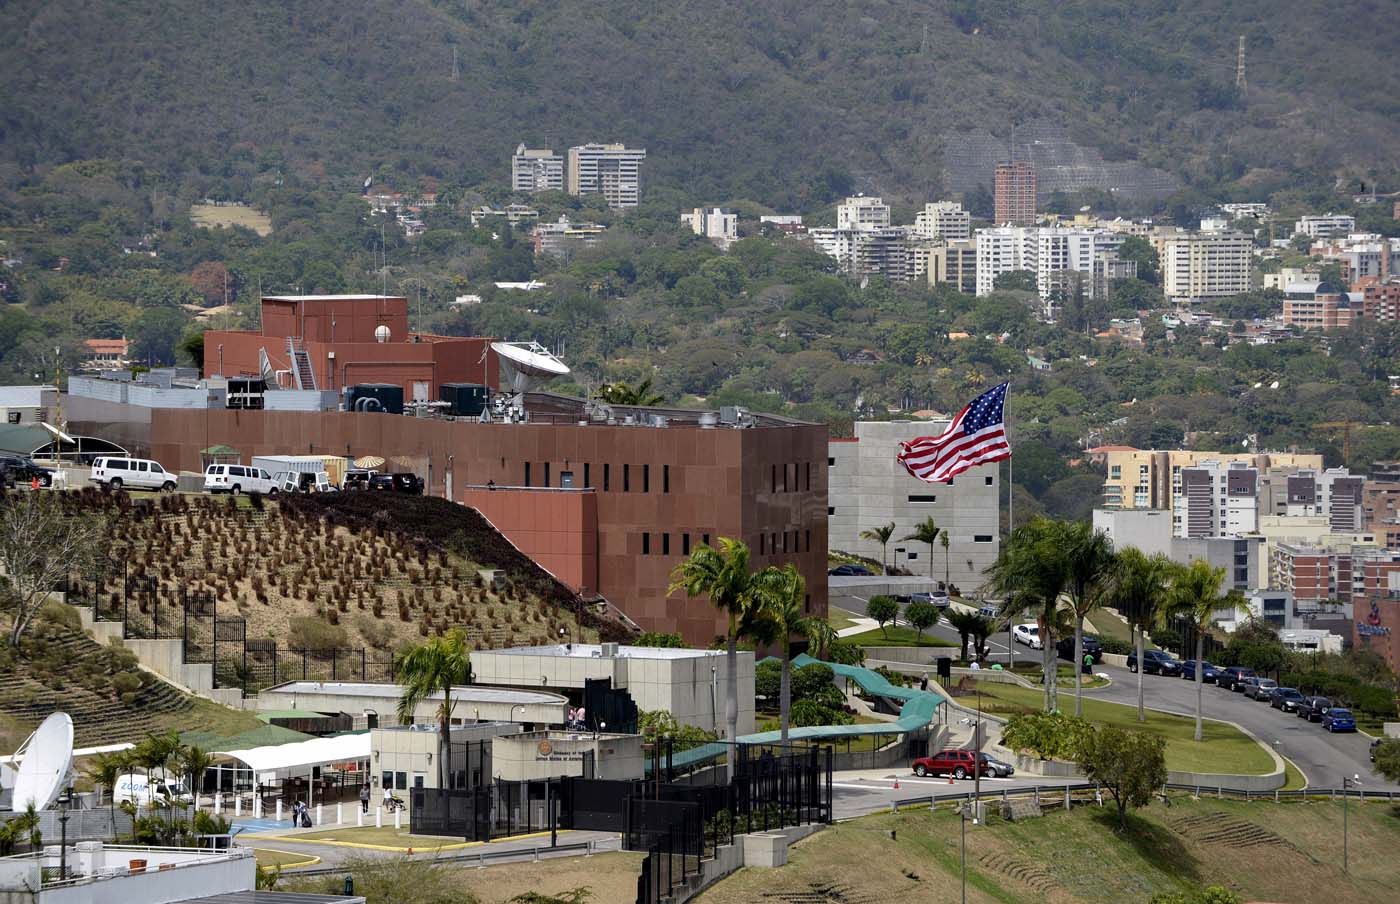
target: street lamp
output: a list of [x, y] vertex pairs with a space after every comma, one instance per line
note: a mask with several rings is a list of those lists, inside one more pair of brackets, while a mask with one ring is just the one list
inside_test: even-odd
[[61, 830], [59, 881], [64, 881], [66, 877], [66, 827], [70, 818], [69, 809], [72, 799], [73, 790], [72, 786], [68, 786], [58, 797], [55, 802], [59, 808], [59, 819]]
[[1343, 845], [1343, 866], [1344, 872], [1349, 872], [1348, 818], [1348, 806], [1349, 788], [1361, 785], [1358, 774], [1354, 774], [1351, 778], [1343, 777], [1343, 800], [1344, 822]]
[[559, 635], [566, 648], [566, 652], [571, 652], [572, 648], [571, 637], [569, 629], [566, 627], [561, 626], [559, 629]]

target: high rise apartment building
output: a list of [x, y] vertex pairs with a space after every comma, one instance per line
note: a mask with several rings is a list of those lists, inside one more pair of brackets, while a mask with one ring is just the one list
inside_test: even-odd
[[1258, 485], [1259, 473], [1255, 467], [1242, 462], [1207, 461], [1192, 467], [1183, 468], [1180, 473], [1180, 491], [1173, 500], [1173, 535], [1179, 537], [1196, 538], [1237, 536], [1254, 532], [1258, 527], [1259, 505]]
[[1037, 174], [1034, 168], [1030, 163], [1014, 161], [997, 165], [994, 174], [994, 210], [995, 222], [1000, 225], [1033, 225], [1036, 219]]
[[1400, 462], [1377, 462], [1372, 465], [1371, 476], [1364, 482], [1362, 494], [1363, 516], [1365, 520], [1365, 529], [1375, 534], [1378, 543], [1388, 549], [1400, 551]]
[[1338, 215], [1329, 213], [1325, 215], [1310, 215], [1302, 217], [1295, 222], [1294, 232], [1315, 239], [1329, 238], [1348, 235], [1355, 230], [1355, 218], [1349, 215]]
[[570, 148], [568, 154], [567, 191], [574, 195], [597, 193], [602, 194], [610, 207], [615, 209], [635, 207], [638, 203], [640, 167], [646, 156], [646, 149], [627, 148], [624, 144], [590, 144]]
[[1252, 238], [1242, 233], [1220, 231], [1171, 235], [1161, 241], [1161, 263], [1164, 293], [1173, 302], [1186, 303], [1241, 294], [1251, 289]]
[[698, 235], [708, 238], [724, 251], [738, 240], [737, 227], [737, 212], [724, 208], [696, 208], [680, 215], [681, 222], [689, 226]]
[[550, 149], [531, 149], [520, 143], [511, 158], [512, 178], [512, 190], [518, 192], [537, 192], [564, 189], [565, 162], [563, 156], [556, 154]]
[[1400, 283], [1393, 282], [1382, 285], [1369, 285], [1364, 288], [1361, 315], [1380, 321], [1392, 322], [1400, 319]]
[[971, 236], [971, 216], [958, 202], [940, 201], [925, 204], [924, 209], [916, 215], [914, 227], [915, 234], [924, 238], [952, 241], [968, 240]]
[[976, 295], [985, 296], [994, 292], [997, 277], [1012, 271], [1028, 271], [1035, 275], [1038, 291], [1042, 299], [1049, 299], [1057, 292], [1072, 293], [1082, 290], [1087, 297], [1097, 297], [1107, 291], [1110, 279], [1137, 273], [1135, 262], [1119, 260], [1117, 253], [1125, 238], [1123, 234], [1101, 229], [1057, 227], [1027, 227], [1002, 226], [978, 231], [976, 245]]
[[949, 285], [957, 291], [969, 294], [975, 293], [977, 268], [977, 239], [938, 241], [922, 252], [927, 258], [925, 274], [929, 285]]
[[890, 207], [884, 203], [880, 197], [868, 197], [861, 195], [848, 198], [836, 208], [838, 230], [867, 230], [886, 229], [891, 226]]
[[1272, 472], [1308, 468], [1321, 472], [1323, 468], [1322, 456], [1318, 454], [1272, 453], [1227, 453], [1207, 451], [1112, 449], [1104, 452], [1104, 462], [1108, 472], [1104, 487], [1103, 508], [1112, 510], [1133, 509], [1160, 509], [1175, 511], [1182, 484], [1181, 471], [1210, 461], [1226, 465], [1236, 462], [1255, 468], [1259, 473], [1261, 481], [1271, 477]]

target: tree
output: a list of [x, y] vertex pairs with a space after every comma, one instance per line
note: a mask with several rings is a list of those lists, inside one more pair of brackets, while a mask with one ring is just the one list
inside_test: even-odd
[[69, 574], [90, 572], [107, 536], [107, 523], [100, 518], [65, 510], [63, 493], [6, 493], [0, 503], [0, 565], [8, 579], [0, 585], [0, 605], [14, 613], [8, 642], [16, 647], [51, 592], [59, 589]]
[[623, 381], [602, 384], [595, 395], [596, 398], [609, 404], [648, 407], [663, 405], [666, 400], [663, 394], [652, 392], [652, 380], [650, 376], [634, 387]]
[[190, 280], [194, 290], [202, 296], [205, 308], [221, 304], [227, 296], [229, 272], [223, 263], [216, 261], [204, 261], [194, 267], [190, 275]]
[[113, 837], [116, 837], [115, 812], [115, 787], [120, 777], [128, 772], [131, 767], [131, 760], [126, 750], [95, 754], [89, 762], [88, 771], [94, 782], [101, 784], [108, 796], [110, 821]]
[[988, 588], [1005, 599], [1001, 615], [1013, 618], [1028, 610], [1034, 612], [1042, 645], [1041, 649], [1046, 712], [1054, 711], [1057, 701], [1056, 669], [1053, 662], [1059, 601], [1069, 579], [1068, 562], [1062, 542], [1062, 532], [1057, 522], [1038, 516], [1013, 531], [1002, 546], [997, 559], [988, 570]]
[[839, 635], [836, 630], [827, 619], [814, 617], [804, 620], [803, 626], [805, 638], [811, 651], [815, 651], [818, 659], [828, 659], [830, 650], [833, 644], [839, 640]]
[[781, 744], [788, 745], [791, 702], [791, 640], [794, 633], [805, 633], [803, 611], [805, 596], [805, 579], [794, 564], [789, 563], [781, 567], [769, 566], [754, 576], [752, 593], [758, 597], [755, 606], [765, 614], [755, 625], [755, 635], [765, 643], [778, 642], [782, 651], [779, 695], [780, 707], [780, 730]]
[[727, 537], [719, 537], [717, 549], [703, 543], [672, 570], [668, 595], [681, 591], [689, 598], [707, 595], [712, 605], [727, 615], [726, 648], [728, 683], [726, 705], [727, 778], [733, 780], [736, 766], [738, 718], [737, 673], [737, 645], [740, 638], [750, 636], [762, 614], [760, 599], [750, 592], [753, 579], [749, 569], [750, 549], [741, 541]]
[[928, 516], [924, 521], [917, 524], [914, 531], [901, 539], [906, 540], [911, 540], [927, 544], [929, 548], [929, 577], [933, 578], [933, 547], [938, 538], [940, 531], [932, 516]]
[[946, 621], [948, 625], [959, 633], [960, 643], [960, 660], [964, 661], [968, 660], [968, 647], [969, 641], [977, 627], [975, 621], [978, 617], [975, 613], [959, 610], [949, 611]]
[[452, 688], [469, 680], [470, 659], [465, 632], [460, 628], [453, 628], [447, 634], [427, 640], [401, 654], [395, 668], [395, 675], [403, 687], [397, 706], [396, 714], [401, 724], [412, 725], [418, 705], [440, 692], [444, 695], [437, 712], [440, 736], [440, 754], [438, 758], [438, 788], [450, 789], [451, 771], [450, 723], [454, 703]]
[[1149, 805], [1154, 793], [1166, 783], [1168, 777], [1165, 762], [1165, 737], [1105, 726], [1097, 729], [1084, 740], [1078, 763], [1084, 770], [1088, 779], [1104, 787], [1114, 800], [1118, 810], [1120, 832], [1127, 829], [1127, 811]]
[[1014, 270], [1001, 273], [994, 278], [994, 288], [998, 290], [1036, 292], [1038, 289], [1035, 272], [1028, 270]]
[[187, 782], [188, 789], [197, 804], [200, 791], [206, 773], [213, 764], [214, 756], [196, 745], [185, 745], [180, 748], [174, 756], [181, 774]]
[[882, 548], [881, 564], [888, 575], [889, 570], [886, 560], [887, 545], [892, 536], [895, 529], [895, 523], [891, 522], [871, 529], [864, 530], [859, 534], [862, 539], [878, 542]]
[[665, 648], [684, 648], [686, 645], [681, 634], [677, 632], [662, 632], [648, 631], [643, 633], [631, 644], [635, 646]]
[[932, 627], [938, 622], [940, 615], [938, 608], [932, 603], [924, 600], [919, 600], [908, 603], [905, 610], [905, 619], [917, 630], [916, 645], [921, 645], [923, 630]]
[[182, 309], [155, 307], [142, 310], [130, 327], [133, 358], [146, 361], [153, 366], [174, 364], [175, 359], [175, 349], [190, 319]]
[[939, 537], [939, 541], [945, 554], [945, 576], [944, 587], [951, 592], [950, 571], [950, 562], [949, 555], [950, 539], [947, 531], [942, 531]]
[[1392, 782], [1400, 782], [1400, 739], [1392, 738], [1386, 738], [1374, 749], [1374, 757], [1375, 769], [1388, 780]]
[[193, 365], [199, 369], [200, 375], [204, 376], [204, 331], [199, 331], [186, 334], [179, 344], [178, 349], [181, 354], [188, 358]]
[[[1145, 650], [1145, 632], [1153, 630], [1160, 622], [1165, 608], [1168, 584], [1173, 569], [1170, 561], [1161, 553], [1149, 557], [1136, 547], [1127, 547], [1118, 553], [1118, 563], [1103, 604], [1115, 609], [1128, 621], [1134, 636], [1137, 663], [1143, 662]], [[1144, 671], [1139, 667], [1137, 676], [1138, 722], [1146, 721], [1144, 697]]]
[[1098, 606], [1114, 568], [1114, 555], [1111, 542], [1105, 532], [1094, 529], [1088, 522], [1058, 522], [1066, 565], [1066, 590], [1074, 617], [1074, 650], [1073, 665], [1076, 678], [1075, 715], [1082, 716], [1082, 696], [1083, 684], [1080, 666], [1083, 656], [1083, 628], [1085, 617]]
[[[1195, 660], [1199, 663], [1203, 657], [1204, 636], [1212, 621], [1216, 610], [1225, 606], [1221, 592], [1225, 571], [1225, 567], [1213, 568], [1207, 561], [1198, 559], [1186, 566], [1178, 565], [1174, 567], [1166, 605], [1168, 614], [1185, 618], [1192, 624], [1196, 634]], [[1204, 670], [1198, 667], [1195, 671], [1197, 697], [1194, 740], [1199, 741], [1203, 739], [1202, 711]]]
[[876, 620], [884, 636], [888, 637], [885, 625], [896, 620], [899, 610], [898, 602], [892, 597], [885, 595], [876, 595], [871, 597], [867, 604], [866, 615], [870, 618]]

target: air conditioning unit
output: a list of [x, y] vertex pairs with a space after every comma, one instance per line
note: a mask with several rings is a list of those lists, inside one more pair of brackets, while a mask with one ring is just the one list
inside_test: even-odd
[[615, 642], [608, 642], [600, 644], [600, 655], [604, 657], [617, 657], [619, 650], [619, 644]]

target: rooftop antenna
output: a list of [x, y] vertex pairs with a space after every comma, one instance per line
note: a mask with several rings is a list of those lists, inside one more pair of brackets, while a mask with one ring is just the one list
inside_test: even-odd
[[920, 55], [926, 54], [928, 50], [928, 26], [926, 22], [923, 26], [923, 32], [919, 51]]
[[1245, 61], [1246, 39], [1245, 35], [1240, 35], [1238, 41], [1237, 61], [1236, 72], [1236, 88], [1238, 93], [1242, 95], [1246, 92], [1247, 88]]
[[458, 55], [458, 49], [456, 44], [454, 43], [452, 47], [453, 54], [451, 79], [456, 82], [459, 78]]

